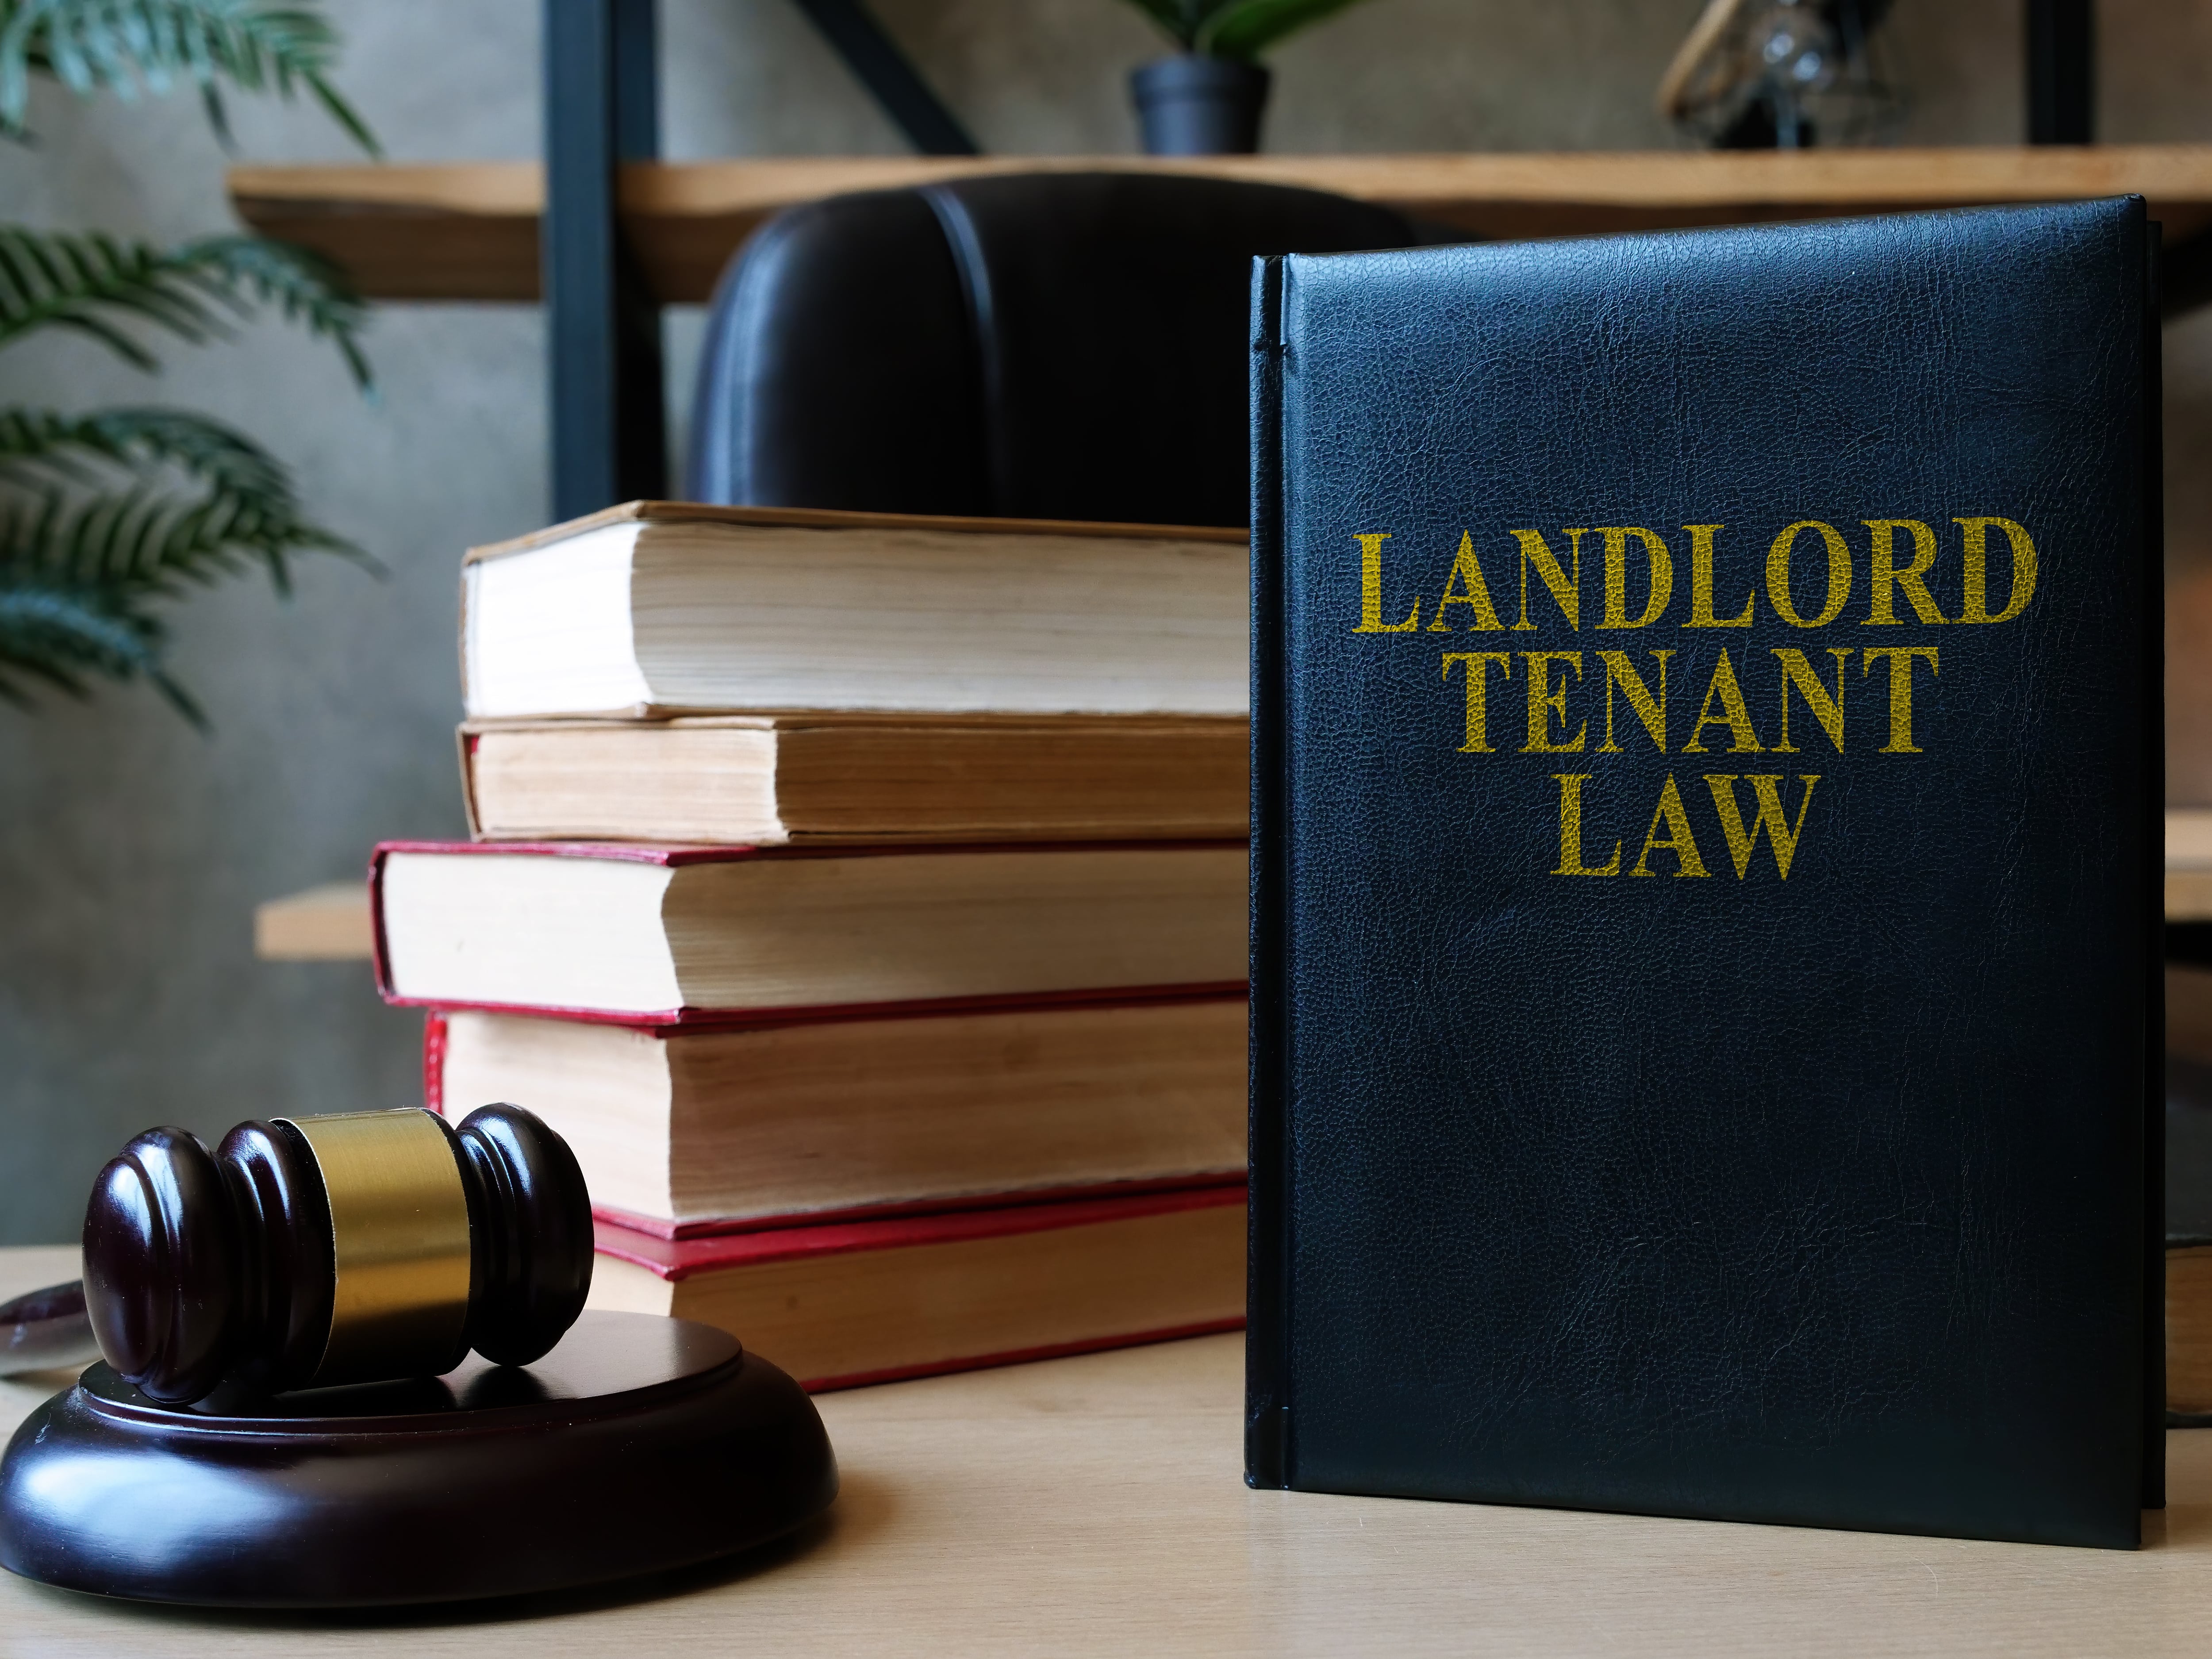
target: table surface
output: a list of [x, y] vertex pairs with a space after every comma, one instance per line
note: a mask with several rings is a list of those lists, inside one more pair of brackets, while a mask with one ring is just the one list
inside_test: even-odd
[[[40, 1659], [406, 1652], [410, 1659], [707, 1655], [1133, 1653], [1573, 1655], [2204, 1655], [2212, 1651], [2212, 1431], [2169, 1435], [2170, 1509], [2147, 1520], [2144, 1551], [2114, 1553], [1613, 1516], [1247, 1491], [1240, 1474], [1241, 1340], [1231, 1335], [847, 1392], [819, 1401], [842, 1467], [843, 1492], [831, 1514], [793, 1542], [733, 1565], [649, 1586], [403, 1617], [214, 1615], [106, 1603], [0, 1574], [0, 1655]], [[0, 1250], [0, 1299], [75, 1272], [73, 1251]], [[0, 1382], [0, 1433], [67, 1378]], [[425, 1549], [466, 1549], [466, 1537], [432, 1537]]]

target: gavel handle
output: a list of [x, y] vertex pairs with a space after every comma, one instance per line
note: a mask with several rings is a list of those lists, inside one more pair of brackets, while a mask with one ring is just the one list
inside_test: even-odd
[[86, 1308], [84, 1288], [81, 1280], [46, 1287], [0, 1305], [0, 1377], [24, 1372], [78, 1368], [100, 1357]]

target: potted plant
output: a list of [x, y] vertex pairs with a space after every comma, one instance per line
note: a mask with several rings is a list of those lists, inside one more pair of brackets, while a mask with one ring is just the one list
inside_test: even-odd
[[[167, 671], [167, 609], [188, 590], [258, 567], [283, 592], [295, 554], [327, 553], [368, 562], [358, 548], [310, 516], [283, 465], [244, 434], [192, 410], [143, 405], [87, 411], [0, 406], [0, 702], [25, 705], [34, 684], [82, 696], [94, 679], [146, 680], [195, 724], [200, 711]], [[275, 314], [331, 343], [364, 392], [372, 383], [358, 341], [366, 310], [342, 272], [310, 251], [249, 234], [213, 234], [169, 249], [110, 236], [0, 222], [0, 349], [46, 329], [71, 332], [150, 374], [160, 367], [143, 336], [151, 331], [191, 345], [221, 341], [255, 314]], [[197, 89], [219, 136], [226, 137], [224, 89], [312, 97], [372, 155], [375, 139], [328, 78], [338, 37], [312, 0], [0, 0], [0, 142], [25, 140], [30, 78], [51, 77], [81, 94]]]
[[1180, 52], [1140, 66], [1131, 74], [1131, 85], [1146, 153], [1155, 155], [1249, 154], [1257, 150], [1260, 123], [1272, 79], [1258, 56], [1289, 34], [1346, 8], [1355, 0], [1131, 0], [1178, 43]]

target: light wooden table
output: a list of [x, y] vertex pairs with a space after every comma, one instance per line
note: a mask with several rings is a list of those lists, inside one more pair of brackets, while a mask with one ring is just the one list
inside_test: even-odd
[[[1239, 1473], [1241, 1340], [1219, 1337], [823, 1396], [820, 1403], [842, 1462], [844, 1492], [830, 1518], [766, 1557], [655, 1588], [392, 1620], [209, 1615], [105, 1603], [0, 1575], [0, 1654], [27, 1659], [406, 1652], [410, 1659], [688, 1656], [1164, 1654], [1803, 1655], [2201, 1656], [2212, 1652], [2212, 1431], [2169, 1435], [2172, 1508], [2148, 1520], [2149, 1548], [2124, 1553], [1527, 1510], [1248, 1492]], [[72, 1251], [0, 1250], [0, 1298], [75, 1273]], [[0, 1433], [66, 1378], [0, 1383]], [[425, 1536], [424, 1549], [463, 1550], [468, 1538]]]

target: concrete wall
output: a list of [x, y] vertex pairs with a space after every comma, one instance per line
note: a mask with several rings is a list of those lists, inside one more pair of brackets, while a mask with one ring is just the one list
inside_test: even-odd
[[[289, 605], [246, 581], [198, 597], [178, 613], [177, 668], [216, 722], [204, 738], [138, 690], [0, 715], [0, 1243], [71, 1237], [96, 1164], [137, 1128], [172, 1121], [211, 1135], [246, 1115], [398, 1105], [416, 1097], [416, 1017], [379, 1006], [362, 967], [256, 963], [250, 955], [248, 912], [256, 900], [356, 872], [375, 838], [460, 832], [450, 727], [459, 711], [453, 640], [456, 554], [464, 544], [532, 528], [545, 514], [542, 329], [530, 308], [429, 306], [381, 313], [372, 339], [381, 401], [355, 397], [331, 354], [276, 328], [255, 328], [228, 349], [171, 354], [167, 374], [149, 383], [81, 342], [42, 342], [0, 354], [0, 404], [173, 401], [211, 410], [260, 436], [297, 470], [316, 507], [386, 564], [381, 580], [331, 562], [311, 566]], [[1274, 149], [1361, 150], [1664, 146], [1674, 141], [1650, 110], [1651, 87], [1699, 0], [1373, 0], [1282, 50], [1268, 142]], [[1159, 48], [1143, 21], [1114, 0], [879, 0], [880, 13], [988, 148], [1038, 152], [1124, 151], [1134, 144], [1121, 77]], [[537, 150], [537, 10], [532, 0], [345, 0], [332, 7], [350, 41], [343, 80], [398, 159], [527, 157]], [[785, 0], [665, 0], [666, 146], [672, 155], [899, 150], [898, 138]], [[218, 151], [188, 99], [82, 106], [46, 87], [34, 103], [40, 148], [0, 147], [0, 218], [175, 238], [225, 225]], [[1923, 142], [2013, 142], [2021, 129], [2018, 0], [1899, 0], [1891, 64], [1917, 93], [1903, 137]], [[2105, 0], [2105, 133], [2114, 139], [2212, 139], [2201, 82], [2212, 66], [2212, 6], [2163, 0]], [[2212, 579], [2201, 453], [2212, 422], [2212, 317], [2169, 336], [2176, 610], [2212, 638]], [[341, 137], [310, 112], [242, 105], [236, 120], [245, 155], [269, 161], [344, 156]], [[2212, 757], [2212, 680], [2191, 671], [2174, 720], [2193, 753]], [[669, 320], [678, 387], [699, 334], [696, 313]], [[2175, 766], [2180, 796], [2212, 801], [2212, 763]]]

